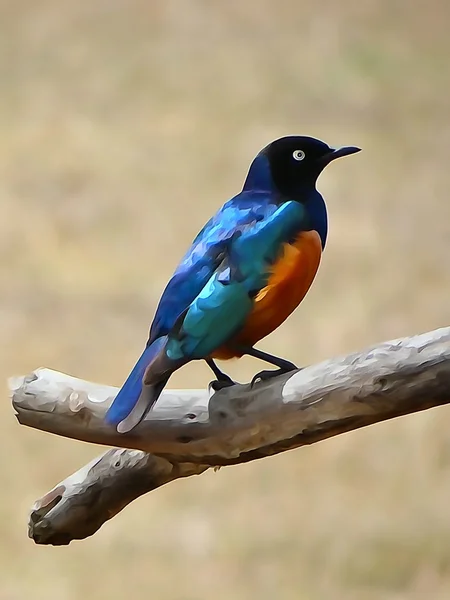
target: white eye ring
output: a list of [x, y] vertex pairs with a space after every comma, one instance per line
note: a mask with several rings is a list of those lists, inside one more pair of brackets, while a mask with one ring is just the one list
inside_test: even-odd
[[295, 160], [298, 161], [302, 161], [305, 157], [306, 156], [304, 151], [302, 150], [295, 150], [292, 155]]

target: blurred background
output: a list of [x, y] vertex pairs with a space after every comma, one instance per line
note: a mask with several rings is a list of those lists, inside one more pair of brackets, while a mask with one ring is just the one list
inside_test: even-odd
[[[290, 133], [314, 135], [333, 145], [360, 145], [364, 152], [330, 166], [318, 181], [329, 207], [330, 237], [320, 272], [306, 300], [283, 327], [259, 346], [303, 365], [360, 349], [379, 341], [450, 325], [448, 304], [450, 289], [450, 136], [449, 3], [437, 0], [413, 4], [406, 0], [315, 0], [137, 1], [4, 0], [0, 4], [0, 285], [0, 378], [46, 366], [88, 379], [120, 386], [142, 349], [157, 301], [176, 264], [199, 229], [222, 202], [239, 191], [253, 156], [272, 139]], [[450, 597], [450, 409], [442, 408], [372, 427], [276, 457], [177, 482], [136, 501], [91, 538], [64, 548], [37, 547], [27, 537], [27, 513], [32, 502], [103, 449], [22, 428], [16, 423], [5, 389], [1, 405], [2, 439], [0, 514], [0, 600], [155, 598], [159, 600], [187, 600], [446, 599]], [[205, 386], [211, 377], [205, 365], [184, 367], [170, 382], [173, 387]], [[233, 376], [247, 381], [261, 365], [247, 358], [226, 367]]]

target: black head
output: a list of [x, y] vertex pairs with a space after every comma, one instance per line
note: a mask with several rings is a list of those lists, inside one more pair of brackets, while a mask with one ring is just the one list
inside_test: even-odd
[[267, 157], [269, 162], [272, 178], [278, 190], [283, 194], [295, 197], [295, 193], [299, 192], [307, 186], [315, 186], [316, 181], [321, 172], [329, 163], [337, 158], [349, 155], [361, 150], [356, 147], [343, 147], [336, 149], [317, 139], [305, 136], [288, 136], [275, 140], [260, 152]]

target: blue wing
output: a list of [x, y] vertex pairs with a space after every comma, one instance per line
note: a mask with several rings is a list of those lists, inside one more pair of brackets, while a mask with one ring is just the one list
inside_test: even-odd
[[270, 194], [251, 191], [244, 191], [223, 205], [217, 212], [206, 224], [196, 237], [191, 246], [180, 262], [174, 274], [163, 292], [150, 331], [150, 341], [168, 333], [173, 327], [178, 317], [194, 300], [206, 285], [214, 272], [219, 266], [223, 252], [231, 238], [237, 234], [253, 229], [258, 224], [270, 219], [279, 207]]
[[175, 361], [205, 358], [231, 338], [244, 324], [253, 307], [253, 299], [260, 290], [267, 285], [271, 263], [277, 258], [284, 243], [295, 237], [305, 220], [304, 208], [298, 202], [287, 202], [279, 206], [275, 205], [269, 217], [253, 221], [251, 225], [239, 223], [239, 227], [235, 227], [222, 256], [221, 261], [178, 319], [168, 335], [166, 354], [171, 360]]

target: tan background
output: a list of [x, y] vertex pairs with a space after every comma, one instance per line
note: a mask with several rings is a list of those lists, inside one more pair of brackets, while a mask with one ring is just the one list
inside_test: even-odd
[[[312, 291], [296, 314], [260, 347], [305, 364], [391, 338], [449, 325], [450, 263], [450, 136], [449, 3], [443, 0], [413, 3], [409, 0], [327, 0], [128, 1], [4, 0], [0, 6], [0, 281], [1, 379], [45, 365], [86, 378], [120, 385], [142, 349], [157, 300], [176, 263], [202, 224], [222, 202], [239, 190], [253, 155], [273, 138], [289, 133], [312, 134], [332, 144], [359, 144], [365, 152], [333, 164], [319, 180], [330, 212], [330, 238], [322, 267]], [[58, 549], [35, 546], [26, 536], [27, 512], [31, 502], [102, 449], [19, 428], [5, 393], [1, 406], [2, 436], [0, 523], [0, 600], [29, 599], [283, 600], [446, 599], [450, 597], [450, 411], [444, 408], [377, 426], [278, 457], [176, 483], [137, 501], [89, 540]], [[200, 364], [182, 369], [171, 385], [196, 387], [210, 381], [207, 368]], [[246, 379], [261, 365], [248, 359], [228, 368], [233, 375]]]

